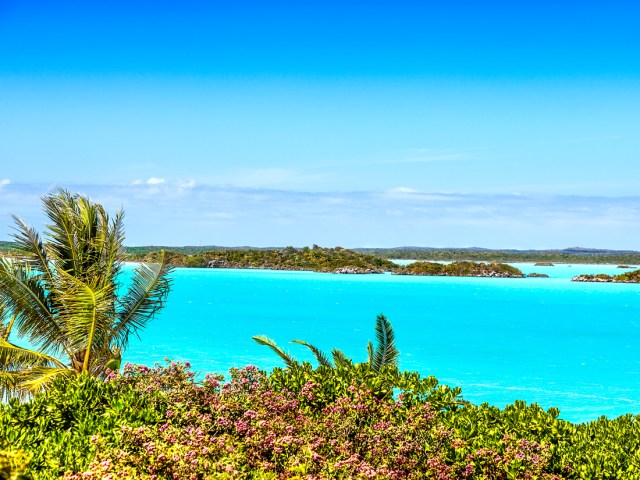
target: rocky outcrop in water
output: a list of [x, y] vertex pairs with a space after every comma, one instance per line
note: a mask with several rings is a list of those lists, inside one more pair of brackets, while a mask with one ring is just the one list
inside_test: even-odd
[[333, 273], [338, 274], [376, 274], [385, 273], [381, 270], [378, 270], [370, 268], [366, 268], [350, 266], [347, 266], [336, 269]]
[[606, 283], [610, 282], [614, 282], [614, 277], [604, 274], [597, 274], [593, 275], [587, 274], [583, 274], [581, 275], [577, 275], [572, 278], [572, 282], [602, 282]]
[[548, 278], [549, 276], [550, 275], [539, 273], [534, 273], [536, 272], [525, 275], [528, 277], [539, 278]]
[[214, 259], [207, 262], [207, 268], [232, 268], [232, 266], [228, 260], [224, 259]]

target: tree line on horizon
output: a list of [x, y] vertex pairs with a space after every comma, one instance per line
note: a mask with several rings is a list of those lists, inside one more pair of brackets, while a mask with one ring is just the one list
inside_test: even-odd
[[[543, 262], [587, 264], [640, 264], [640, 251], [592, 249], [573, 248], [569, 249], [531, 250], [468, 248], [443, 248], [421, 247], [366, 248], [351, 248], [346, 250], [372, 255], [382, 259], [406, 260], [443, 261], [471, 261], [516, 263], [525, 262]], [[299, 251], [314, 247], [294, 247], [290, 246], [280, 247], [226, 246], [213, 245], [191, 246], [170, 246], [148, 245], [146, 246], [122, 246], [122, 254], [132, 259], [139, 259], [149, 254], [163, 251], [185, 255], [200, 255], [208, 253], [224, 251], [241, 251], [245, 252], [270, 250], [281, 251], [292, 248]], [[16, 250], [16, 242], [9, 241], [0, 241], [0, 253], [7, 253]]]

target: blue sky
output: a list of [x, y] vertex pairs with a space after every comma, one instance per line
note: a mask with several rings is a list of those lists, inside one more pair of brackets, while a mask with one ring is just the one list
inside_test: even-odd
[[58, 186], [88, 194], [111, 209], [125, 208], [128, 244], [296, 246], [479, 246], [499, 248], [560, 248], [570, 246], [639, 249], [640, 219], [640, 56], [639, 7], [630, 2], [395, 2], [66, 2], [0, 1], [0, 239], [9, 239], [12, 212], [41, 227], [40, 197]]

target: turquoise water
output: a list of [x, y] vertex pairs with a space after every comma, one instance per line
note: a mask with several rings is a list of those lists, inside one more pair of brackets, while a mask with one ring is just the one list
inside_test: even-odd
[[401, 356], [401, 368], [436, 376], [443, 383], [462, 387], [464, 398], [476, 403], [487, 402], [501, 407], [518, 399], [538, 403], [543, 407], [559, 406], [562, 418], [573, 421], [586, 421], [605, 415], [611, 418], [628, 412], [640, 414], [640, 284], [571, 283], [569, 278], [580, 273], [620, 273], [625, 271], [614, 266], [560, 265], [536, 268], [531, 264], [513, 264], [526, 272], [548, 273], [551, 278], [502, 279], [373, 275], [346, 275], [260, 270], [176, 269], [167, 307], [131, 345], [125, 360], [149, 365], [167, 358], [190, 361], [197, 371], [225, 373], [230, 367], [254, 364], [266, 370], [282, 364], [274, 354], [250, 340], [254, 334], [267, 334], [300, 360], [312, 360], [305, 347], [287, 343], [293, 339], [304, 339], [327, 351], [336, 346], [356, 360], [365, 360], [367, 340], [373, 340], [375, 316], [384, 312], [393, 323]]

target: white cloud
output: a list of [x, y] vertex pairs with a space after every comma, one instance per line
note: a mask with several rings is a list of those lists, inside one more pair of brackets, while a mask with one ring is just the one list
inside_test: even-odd
[[388, 193], [395, 194], [408, 194], [417, 193], [417, 190], [407, 187], [396, 187], [388, 190]]
[[[168, 180], [150, 186], [146, 180], [126, 185], [72, 185], [65, 188], [85, 193], [112, 212], [123, 206], [127, 216], [127, 241], [131, 244], [200, 244], [274, 246], [307, 244], [357, 246], [367, 245], [382, 246], [414, 245], [433, 246], [482, 246], [498, 248], [560, 248], [572, 245], [586, 245], [604, 248], [639, 248], [633, 241], [640, 233], [640, 197], [610, 197], [535, 195], [520, 192], [513, 194], [433, 193], [402, 186], [385, 190], [307, 192], [301, 189], [291, 190], [212, 185], [188, 180]], [[9, 230], [11, 212], [20, 215], [36, 226], [43, 222], [40, 197], [53, 189], [51, 185], [12, 184], [11, 188], [0, 189], [0, 214], [4, 215], [4, 221], [0, 226], [0, 237]]]
[[0, 188], [4, 188], [3, 187], [8, 185], [12, 183], [11, 182], [9, 179], [3, 179], [1, 180], [0, 181]]
[[146, 182], [146, 184], [151, 185], [160, 185], [165, 183], [165, 179], [164, 178], [154, 177], [150, 177]]

